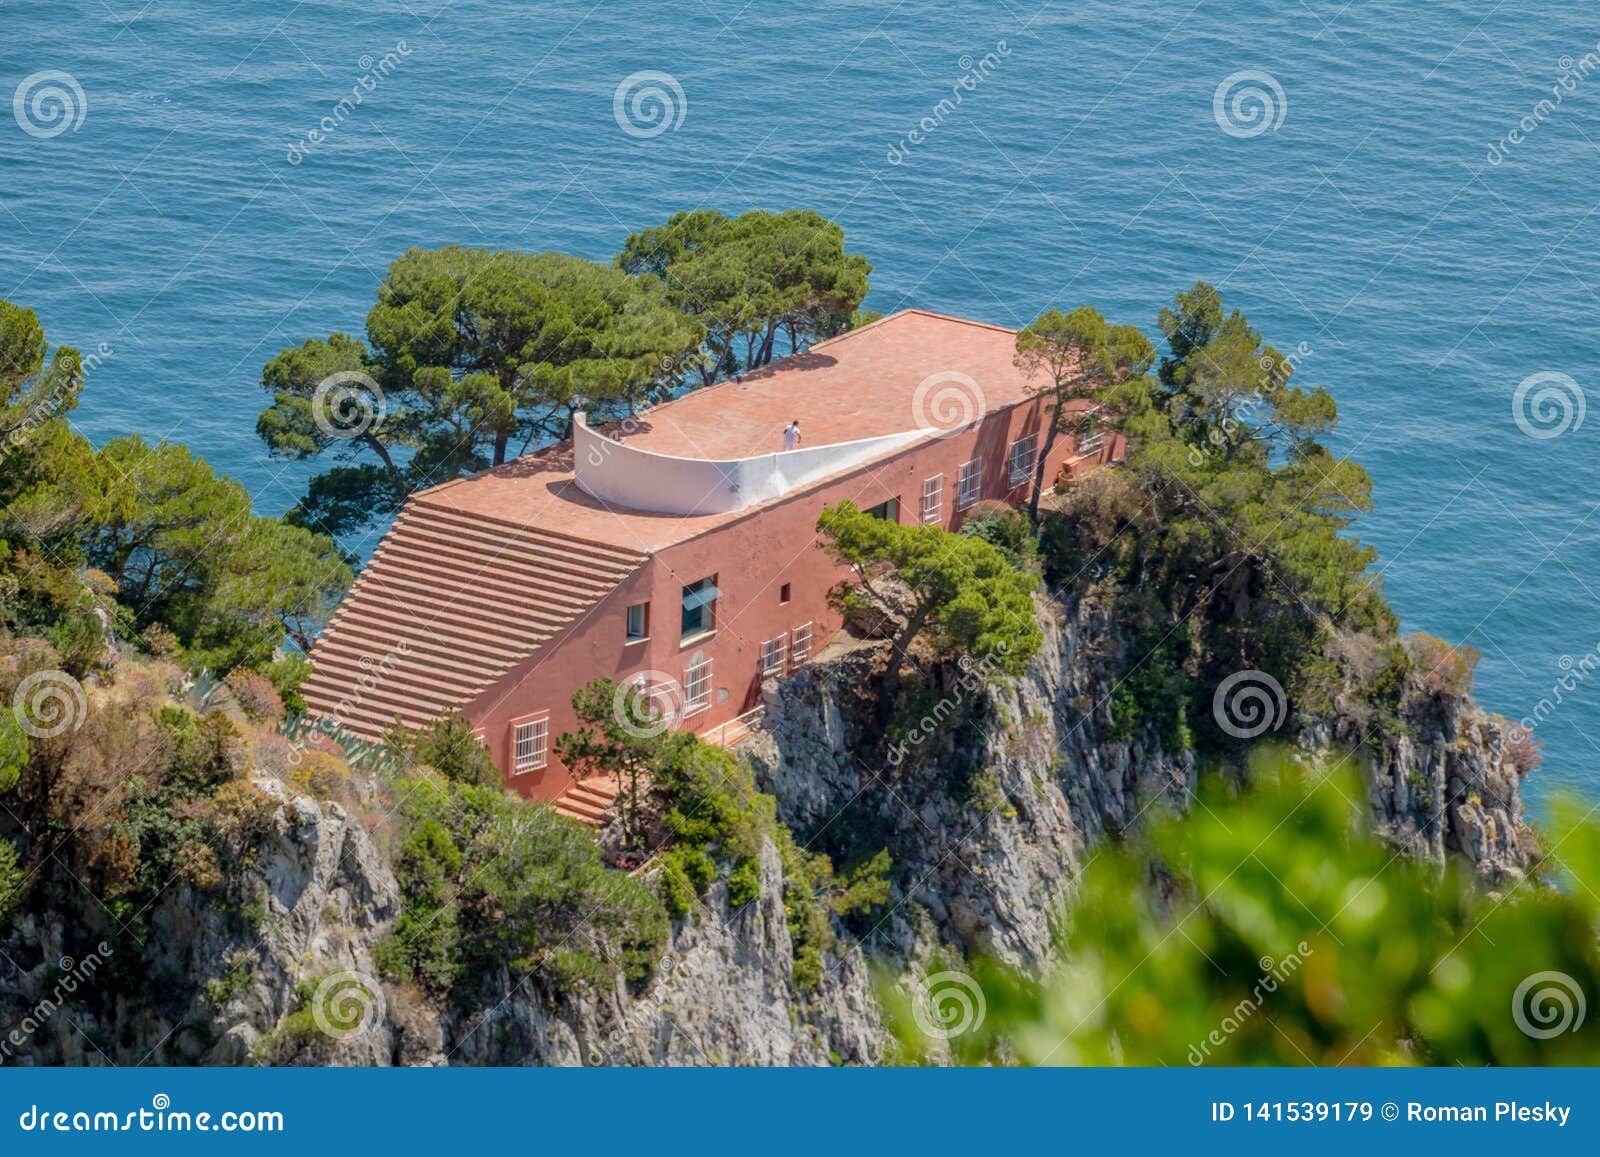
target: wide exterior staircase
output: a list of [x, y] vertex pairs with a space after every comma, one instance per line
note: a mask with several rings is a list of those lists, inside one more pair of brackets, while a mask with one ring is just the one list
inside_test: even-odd
[[311, 711], [367, 738], [377, 738], [397, 716], [410, 727], [421, 727], [449, 709], [463, 705], [552, 638], [647, 560], [644, 554], [459, 511], [418, 496], [409, 502], [310, 653], [314, 671], [301, 690]]

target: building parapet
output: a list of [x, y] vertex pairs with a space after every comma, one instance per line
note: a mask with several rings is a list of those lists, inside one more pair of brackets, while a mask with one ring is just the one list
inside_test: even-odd
[[623, 444], [590, 427], [583, 413], [574, 414], [574, 478], [580, 489], [603, 502], [628, 508], [677, 515], [705, 515], [732, 512], [775, 499], [795, 489], [881, 457], [940, 431], [919, 429], [852, 441], [733, 459], [699, 459], [662, 454]]

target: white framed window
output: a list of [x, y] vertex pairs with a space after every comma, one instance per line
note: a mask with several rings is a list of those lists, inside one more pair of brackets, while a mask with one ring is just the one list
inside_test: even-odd
[[1033, 474], [1036, 462], [1036, 435], [1030, 434], [1013, 442], [1010, 447], [1008, 479], [1011, 486], [1016, 486], [1030, 479]]
[[520, 775], [545, 767], [548, 759], [548, 716], [515, 724], [513, 774]]
[[765, 677], [781, 674], [785, 670], [789, 641], [787, 631], [776, 638], [763, 642], [761, 646], [761, 675]]
[[921, 516], [924, 523], [938, 523], [942, 517], [943, 474], [924, 480], [922, 491]]
[[1095, 406], [1083, 415], [1080, 427], [1081, 433], [1075, 438], [1075, 453], [1080, 456], [1092, 454], [1100, 450], [1105, 441], [1105, 431], [1099, 420], [1103, 407]]
[[808, 661], [811, 653], [812, 639], [812, 622], [807, 622], [793, 629], [789, 650], [789, 664], [791, 670], [797, 669]]
[[956, 505], [957, 510], [965, 510], [976, 504], [981, 497], [982, 483], [982, 456], [973, 459], [961, 466], [958, 481], [958, 491]]
[[707, 658], [691, 664], [686, 670], [684, 684], [684, 716], [691, 715], [707, 708], [711, 705], [712, 685], [712, 660]]

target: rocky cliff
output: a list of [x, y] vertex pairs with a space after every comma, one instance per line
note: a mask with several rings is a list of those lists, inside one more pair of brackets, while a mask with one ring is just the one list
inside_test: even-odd
[[[896, 864], [888, 904], [841, 924], [818, 986], [802, 992], [794, 981], [778, 851], [762, 849], [760, 899], [734, 907], [722, 881], [674, 928], [667, 951], [642, 989], [575, 994], [554, 1004], [505, 972], [482, 986], [501, 997], [472, 1008], [437, 1007], [413, 988], [379, 981], [373, 951], [401, 911], [396, 873], [369, 827], [339, 803], [318, 800], [271, 777], [256, 780], [278, 803], [252, 858], [245, 893], [260, 897], [245, 914], [183, 884], [157, 900], [137, 977], [112, 911], [64, 893], [47, 910], [79, 913], [82, 924], [22, 915], [0, 954], [0, 1024], [13, 1026], [0, 1051], [8, 1064], [783, 1064], [876, 1063], [889, 1047], [867, 961], [913, 976], [978, 951], [1021, 963], [1049, 954], [1052, 923], [1095, 847], [1129, 829], [1150, 807], [1183, 807], [1199, 774], [1192, 754], [1166, 751], [1152, 738], [1113, 739], [1106, 689], [1119, 635], [1112, 611], [1088, 602], [1043, 607], [1046, 644], [1024, 678], [988, 688], [980, 672], [958, 666], [934, 673], [891, 736], [875, 729], [867, 696], [884, 658], [879, 646], [843, 649], [767, 690], [766, 728], [746, 745], [760, 784], [800, 842], [844, 862], [888, 846]], [[1522, 876], [1535, 859], [1504, 726], [1462, 697], [1408, 690], [1398, 724], [1376, 729], [1359, 708], [1342, 702], [1324, 719], [1302, 721], [1295, 740], [1304, 751], [1356, 759], [1367, 778], [1373, 818], [1401, 850], [1433, 860], [1459, 852], [1493, 883]]]

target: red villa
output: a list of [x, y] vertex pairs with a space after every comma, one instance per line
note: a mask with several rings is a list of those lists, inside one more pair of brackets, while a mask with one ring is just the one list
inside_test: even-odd
[[[753, 373], [687, 394], [605, 433], [576, 418], [573, 440], [413, 495], [312, 651], [314, 672], [303, 690], [312, 713], [374, 738], [397, 716], [413, 727], [458, 707], [475, 727], [512, 789], [582, 818], [597, 819], [611, 794], [602, 785], [576, 785], [553, 752], [553, 739], [574, 725], [570, 695], [593, 678], [639, 681], [674, 707], [679, 725], [720, 740], [737, 731], [758, 701], [762, 681], [809, 661], [841, 627], [825, 596], [843, 573], [816, 544], [815, 522], [822, 508], [845, 499], [889, 519], [955, 528], [979, 502], [1025, 500], [1044, 433], [1045, 402], [1029, 396], [1028, 379], [1014, 364], [1015, 331], [907, 309]], [[1053, 449], [1045, 477], [1117, 457], [1120, 438], [1078, 446], [1063, 435]], [[783, 452], [783, 433], [793, 419], [800, 424], [800, 446]]]

